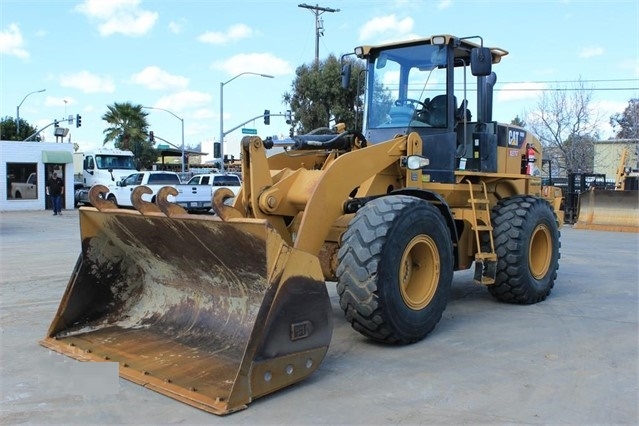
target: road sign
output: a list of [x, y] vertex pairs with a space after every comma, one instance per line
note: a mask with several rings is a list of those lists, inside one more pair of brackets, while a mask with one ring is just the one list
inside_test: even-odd
[[248, 128], [242, 128], [241, 130], [243, 135], [244, 134], [257, 135], [257, 131], [256, 129]]

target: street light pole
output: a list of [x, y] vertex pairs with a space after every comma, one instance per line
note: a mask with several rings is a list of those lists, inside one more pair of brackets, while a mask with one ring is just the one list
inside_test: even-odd
[[266, 78], [274, 78], [274, 76], [270, 75], [252, 72], [243, 72], [236, 75], [230, 79], [225, 82], [220, 82], [220, 131], [219, 136], [221, 165], [219, 170], [224, 173], [224, 141], [225, 133], [223, 130], [223, 90], [224, 86], [239, 77], [243, 75], [254, 75]]
[[166, 109], [156, 107], [142, 106], [142, 108], [160, 110], [168, 113], [172, 115], [176, 118], [181, 121], [181, 172], [184, 173], [185, 171], [185, 155], [184, 132], [184, 122], [183, 118], [179, 117], [174, 113]]
[[26, 99], [29, 96], [36, 93], [41, 93], [47, 90], [45, 89], [35, 91], [31, 92], [24, 96], [24, 97], [20, 103], [17, 107], [16, 112], [16, 121], [17, 135], [19, 135], [20, 129], [20, 122], [19, 111], [20, 107]]

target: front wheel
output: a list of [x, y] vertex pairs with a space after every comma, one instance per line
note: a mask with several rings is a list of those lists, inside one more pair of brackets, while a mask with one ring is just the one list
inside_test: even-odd
[[532, 304], [545, 300], [552, 290], [557, 274], [560, 247], [558, 221], [553, 209], [545, 200], [529, 196], [516, 196], [499, 201], [492, 212], [493, 234], [497, 258], [496, 283], [488, 287], [490, 293], [500, 301], [523, 304]]
[[337, 289], [340, 299], [340, 305], [353, 328], [369, 338], [387, 343], [406, 344], [421, 340], [432, 330], [440, 320], [447, 303], [453, 276], [453, 251], [450, 233], [441, 212], [430, 203], [414, 197], [398, 195], [379, 198], [369, 202], [357, 212], [343, 236], [338, 256], [339, 265], [336, 272], [338, 280]]

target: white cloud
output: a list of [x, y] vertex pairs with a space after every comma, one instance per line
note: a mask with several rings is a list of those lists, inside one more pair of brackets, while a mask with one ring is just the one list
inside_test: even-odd
[[362, 26], [359, 33], [359, 40], [362, 41], [371, 39], [377, 36], [386, 36], [389, 34], [400, 36], [410, 33], [413, 29], [414, 24], [414, 20], [410, 17], [400, 20], [393, 14], [386, 16], [373, 18]]
[[446, 9], [450, 7], [452, 3], [452, 0], [440, 0], [437, 5], [437, 9], [442, 10]]
[[173, 33], [176, 34], [177, 34], [181, 33], [182, 29], [182, 24], [174, 21], [171, 21], [168, 25], [169, 30]]
[[206, 32], [198, 36], [197, 40], [204, 43], [219, 45], [226, 44], [254, 36], [256, 32], [245, 24], [236, 24], [231, 26], [224, 32], [211, 32], [213, 31]]
[[179, 90], [184, 89], [188, 86], [189, 82], [188, 78], [176, 75], [172, 75], [156, 66], [148, 66], [140, 72], [132, 75], [131, 79], [133, 83], [141, 85], [152, 90], [172, 90], [176, 89]]
[[174, 111], [181, 111], [188, 108], [205, 106], [210, 103], [212, 99], [210, 94], [202, 92], [192, 91], [184, 91], [160, 98], [153, 106], [159, 108], [168, 109]]
[[138, 36], [146, 34], [151, 30], [158, 18], [158, 13], [142, 10], [139, 6], [141, 0], [85, 0], [84, 2], [76, 6], [75, 10], [83, 14], [89, 18], [99, 22], [98, 28], [101, 36], [109, 36], [115, 34], [119, 34], [131, 36]]
[[207, 108], [201, 108], [194, 112], [192, 115], [194, 119], [210, 119], [218, 117], [219, 119], [219, 113]]
[[601, 56], [604, 52], [604, 48], [597, 46], [592, 46], [590, 47], [585, 47], [580, 50], [579, 55], [582, 58], [589, 58], [597, 56]]
[[8, 29], [0, 31], [0, 53], [18, 57], [24, 59], [29, 58], [29, 54], [24, 47], [24, 41], [20, 30], [17, 24], [13, 23], [8, 26]]
[[244, 72], [248, 69], [254, 70], [257, 73], [276, 76], [283, 75], [289, 75], [294, 72], [294, 68], [287, 62], [269, 53], [253, 53], [249, 54], [238, 54], [222, 62], [217, 62], [212, 65], [212, 68], [225, 71], [228, 75], [235, 75]]
[[525, 82], [521, 83], [509, 83], [499, 86], [496, 95], [496, 99], [499, 101], [509, 101], [527, 99], [536, 99], [546, 87], [546, 83], [528, 83]]
[[115, 90], [115, 86], [111, 78], [107, 76], [104, 77], [93, 74], [87, 71], [82, 71], [80, 72], [61, 76], [59, 79], [61, 86], [80, 90], [85, 93], [113, 93]]

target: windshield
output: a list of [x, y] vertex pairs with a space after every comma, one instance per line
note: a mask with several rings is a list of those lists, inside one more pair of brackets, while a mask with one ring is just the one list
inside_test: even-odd
[[135, 166], [134, 161], [132, 156], [103, 155], [96, 155], [96, 165], [98, 169], [127, 169], [136, 170]]
[[429, 45], [414, 45], [379, 52], [376, 60], [368, 65], [368, 111], [365, 128], [426, 127], [446, 127], [446, 72], [447, 50], [445, 46]]

